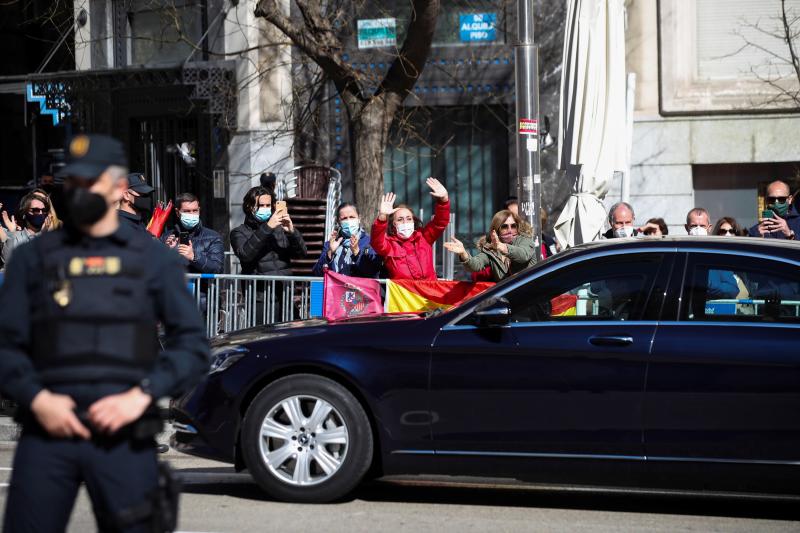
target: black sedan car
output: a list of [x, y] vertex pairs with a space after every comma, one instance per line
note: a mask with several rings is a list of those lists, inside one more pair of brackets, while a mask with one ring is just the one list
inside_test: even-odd
[[336, 322], [309, 320], [253, 329], [220, 336], [213, 341], [214, 361], [206, 380], [174, 405], [177, 430], [172, 444], [183, 452], [230, 462], [249, 472], [266, 492], [278, 499], [309, 502], [329, 501], [347, 494], [366, 476], [417, 474], [504, 476], [552, 484], [796, 494], [800, 487], [800, 244], [772, 240], [712, 237], [617, 239], [579, 246], [524, 271], [445, 313], [428, 316], [392, 316]]

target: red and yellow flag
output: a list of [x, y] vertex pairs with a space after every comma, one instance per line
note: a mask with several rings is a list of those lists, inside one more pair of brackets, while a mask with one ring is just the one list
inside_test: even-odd
[[562, 294], [551, 299], [551, 309], [550, 316], [576, 316], [577, 312], [576, 306], [577, 304], [577, 295], [567, 294]]
[[446, 310], [470, 298], [491, 287], [495, 283], [483, 282], [476, 283], [456, 281], [450, 281], [388, 280], [387, 285], [387, 292], [385, 306], [386, 312], [392, 313], [401, 312], [424, 312], [439, 308]]

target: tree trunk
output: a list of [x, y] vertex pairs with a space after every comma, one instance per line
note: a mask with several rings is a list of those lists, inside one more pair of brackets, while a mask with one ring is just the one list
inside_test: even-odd
[[352, 115], [351, 121], [353, 145], [353, 176], [355, 187], [355, 199], [362, 222], [368, 227], [377, 215], [380, 199], [384, 191], [383, 171], [385, 151], [388, 143], [389, 129], [399, 104], [399, 97], [392, 93], [385, 93], [371, 99], [358, 111]]

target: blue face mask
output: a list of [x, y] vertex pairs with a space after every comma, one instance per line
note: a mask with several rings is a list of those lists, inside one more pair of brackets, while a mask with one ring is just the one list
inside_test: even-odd
[[257, 219], [261, 222], [265, 222], [270, 218], [272, 213], [270, 208], [261, 207], [263, 208], [258, 208], [254, 215], [256, 219]]
[[199, 221], [199, 214], [180, 213], [180, 221], [182, 226], [187, 229], [192, 229], [198, 225]]
[[360, 229], [360, 223], [359, 219], [348, 219], [340, 222], [341, 226], [341, 232], [343, 237], [349, 238], [353, 235], [357, 235]]

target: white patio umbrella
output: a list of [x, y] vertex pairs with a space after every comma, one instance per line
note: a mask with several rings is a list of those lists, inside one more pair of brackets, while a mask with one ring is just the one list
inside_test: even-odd
[[623, 171], [626, 167], [626, 87], [624, 21], [624, 0], [569, 0], [564, 42], [560, 105], [559, 168], [566, 170], [567, 181], [572, 185], [572, 193], [555, 225], [555, 235], [562, 248], [598, 239], [602, 232], [606, 215], [602, 201], [606, 194], [615, 171]]

